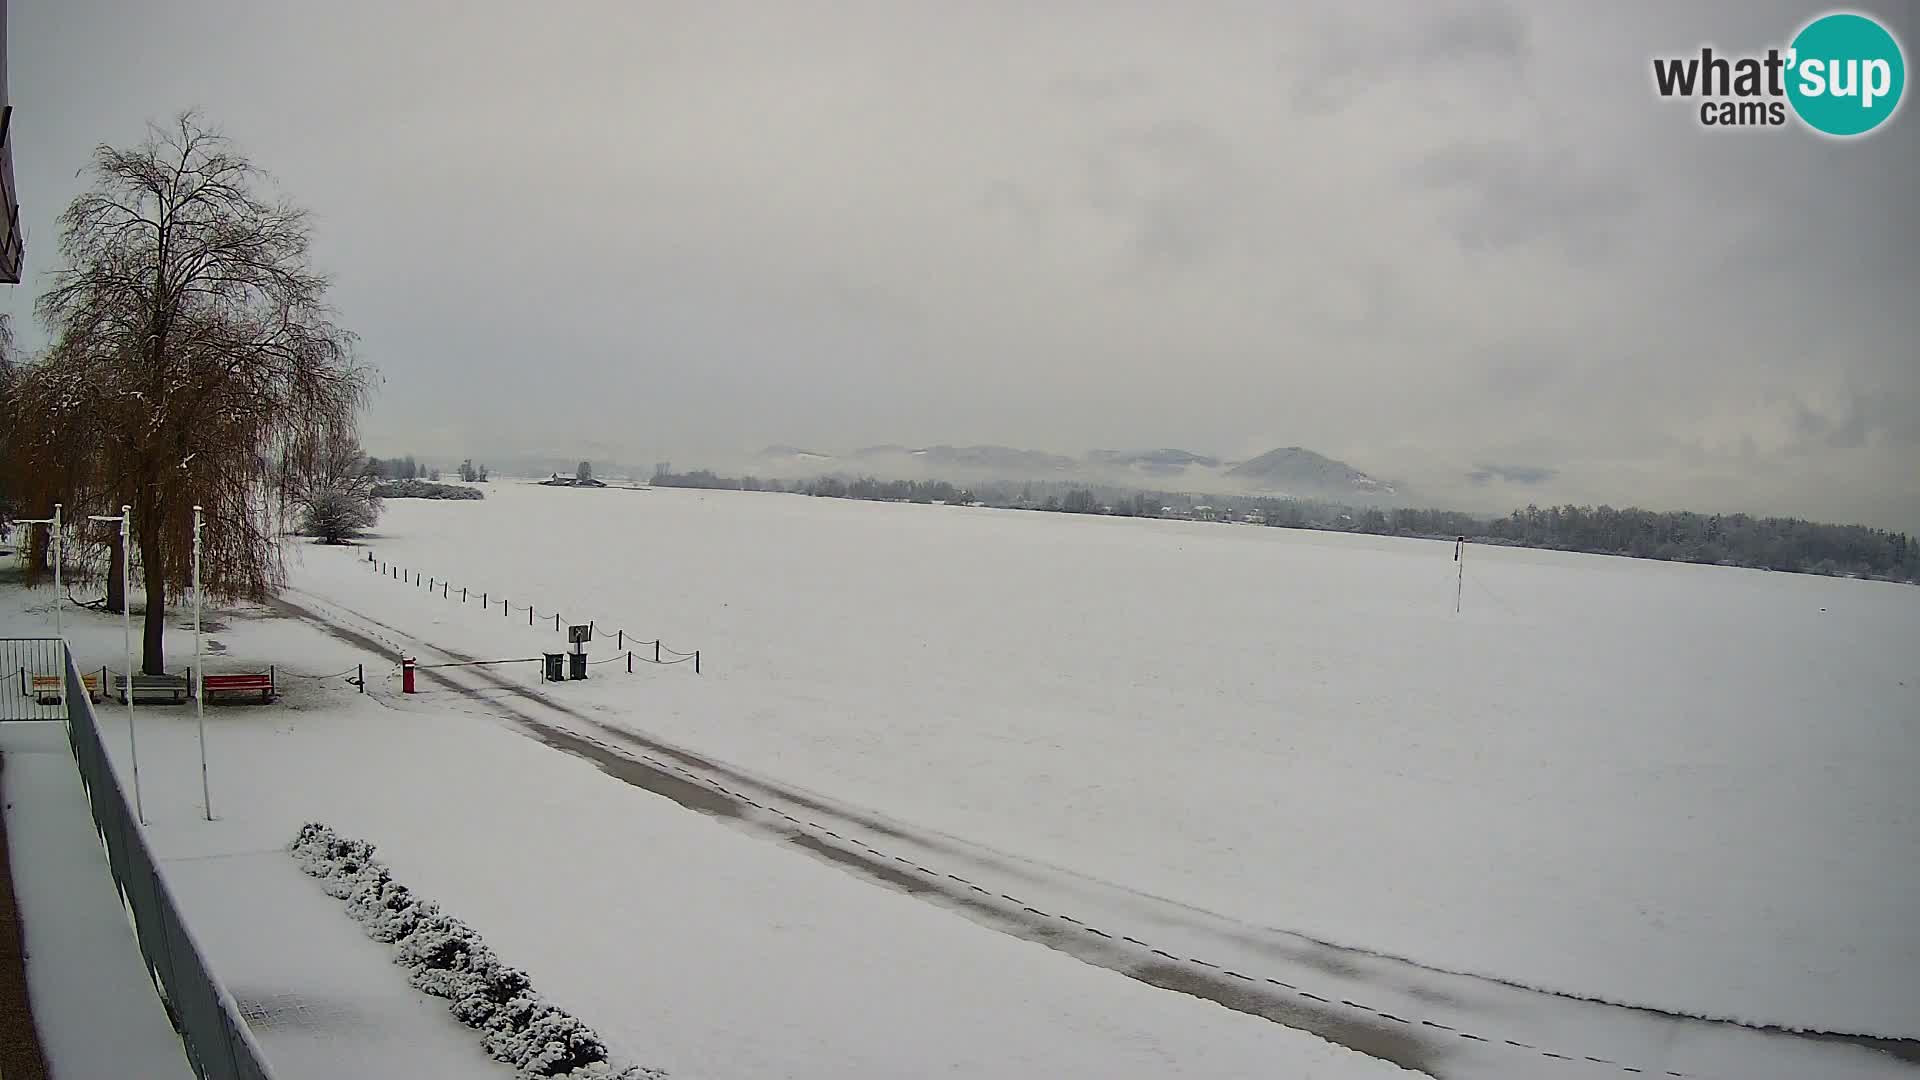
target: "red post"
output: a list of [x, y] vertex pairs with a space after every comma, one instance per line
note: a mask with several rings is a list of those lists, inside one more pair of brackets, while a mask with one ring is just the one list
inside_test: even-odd
[[402, 657], [403, 694], [416, 694], [415, 683], [415, 659], [411, 657]]

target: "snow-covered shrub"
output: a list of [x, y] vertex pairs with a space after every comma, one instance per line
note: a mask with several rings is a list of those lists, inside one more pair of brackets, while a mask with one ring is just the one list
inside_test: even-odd
[[451, 1013], [463, 1023], [482, 1032], [482, 1044], [490, 1056], [514, 1066], [522, 1077], [565, 1080], [665, 1080], [665, 1072], [636, 1065], [616, 1068], [609, 1061], [605, 1042], [580, 1020], [541, 999], [525, 971], [503, 964], [471, 927], [411, 893], [375, 858], [372, 844], [343, 837], [322, 823], [307, 823], [288, 848], [305, 872], [319, 880], [327, 894], [346, 901], [346, 909], [373, 939], [394, 945], [394, 962], [407, 969], [410, 983], [424, 992], [449, 1000]]

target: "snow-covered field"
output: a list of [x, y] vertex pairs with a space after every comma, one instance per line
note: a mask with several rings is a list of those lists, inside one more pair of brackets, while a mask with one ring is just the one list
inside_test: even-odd
[[[389, 502], [376, 556], [454, 582], [452, 600], [374, 576], [343, 551], [303, 548], [296, 584], [501, 657], [558, 645], [548, 613], [702, 650], [704, 675], [667, 667], [573, 691], [628, 706], [635, 725], [731, 762], [930, 829], [1243, 922], [1570, 994], [1764, 1024], [1891, 1036], [1919, 1036], [1920, 754], [1920, 591], [1896, 585], [1511, 549], [1470, 548], [1459, 616], [1450, 544], [1268, 529], [695, 491], [560, 490], [496, 482], [483, 503]], [[537, 607], [543, 631], [457, 601], [461, 585]]]
[[[295, 546], [291, 601], [382, 645], [384, 657], [295, 620], [228, 617], [213, 666], [327, 673], [367, 660], [373, 693], [293, 680], [281, 706], [209, 712], [217, 822], [201, 823], [190, 713], [151, 709], [140, 739], [155, 839], [189, 893], [229, 929], [209, 944], [249, 992], [302, 1021], [268, 1034], [268, 1049], [322, 1066], [336, 1037], [368, 1027], [353, 1060], [365, 1076], [491, 1065], [366, 942], [309, 949], [285, 939], [331, 903], [294, 901], [302, 883], [279, 848], [309, 818], [376, 842], [399, 876], [467, 921], [624, 1056], [689, 1076], [1371, 1076], [1392, 1068], [1273, 1023], [1117, 975], [1147, 953], [1086, 963], [865, 880], [767, 836], [700, 817], [515, 731], [516, 714], [605, 737], [646, 732], [745, 774], [728, 782], [775, 805], [801, 797], [839, 835], [1221, 966], [1414, 1027], [1402, 1061], [1444, 1076], [1621, 1076], [1619, 1066], [1724, 1078], [1912, 1075], [1913, 1065], [1872, 1049], [1604, 1009], [1316, 946], [1321, 941], [1566, 994], [1762, 1024], [1897, 1037], [1920, 1036], [1920, 786], [1920, 683], [1912, 672], [1920, 593], [1910, 587], [1509, 549], [1470, 548], [1460, 615], [1449, 544], [1252, 528], [693, 491], [568, 490], [495, 482], [482, 502], [389, 501], [374, 555], [452, 584], [446, 597], [371, 571], [364, 550]], [[501, 688], [536, 685], [530, 664], [423, 674], [421, 695], [399, 696], [391, 656], [520, 658], [563, 647], [553, 612], [702, 654], [702, 669], [596, 664], [591, 680], [543, 688], [570, 716]], [[81, 614], [72, 633], [84, 661], [117, 663], [118, 624]], [[221, 897], [268, 888], [283, 899], [238, 918]], [[381, 1057], [417, 1029], [440, 1049]], [[374, 1007], [352, 989], [388, 978]]]
[[[209, 671], [279, 664], [285, 695], [276, 705], [208, 708], [206, 741], [214, 821], [204, 821], [195, 719], [187, 707], [138, 708], [140, 771], [151, 841], [218, 973], [241, 1003], [281, 1080], [513, 1075], [481, 1053], [478, 1036], [454, 1023], [443, 1002], [410, 990], [405, 974], [284, 851], [303, 822], [321, 818], [375, 842], [397, 876], [479, 930], [504, 959], [529, 971], [541, 993], [599, 1030], [621, 1061], [656, 1066], [687, 1080], [775, 1077], [839, 1080], [929, 1075], [982, 1078], [1241, 1077], [1273, 1073], [1327, 1080], [1386, 1080], [1396, 1068], [1288, 1028], [1144, 985], [853, 877], [792, 847], [771, 844], [624, 783], [497, 723], [485, 700], [440, 690], [405, 699], [383, 683], [362, 697], [340, 678], [304, 682], [291, 676], [349, 670], [368, 654], [299, 621], [223, 612]], [[119, 620], [75, 611], [66, 629], [83, 666], [119, 663]], [[0, 628], [13, 635], [38, 632], [48, 594], [9, 589]], [[132, 772], [122, 706], [99, 707], [101, 732], [125, 783]], [[169, 624], [169, 658], [177, 666], [192, 650], [178, 617]]]

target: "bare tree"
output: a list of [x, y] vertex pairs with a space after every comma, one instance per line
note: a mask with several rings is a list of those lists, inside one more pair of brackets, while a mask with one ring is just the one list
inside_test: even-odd
[[203, 582], [214, 597], [262, 599], [285, 580], [279, 541], [299, 478], [311, 476], [330, 439], [351, 430], [369, 387], [369, 374], [352, 360], [353, 336], [337, 325], [325, 301], [328, 279], [311, 268], [307, 213], [281, 198], [262, 195], [265, 175], [195, 114], [186, 112], [130, 149], [99, 146], [91, 167], [92, 188], [75, 198], [60, 218], [61, 267], [37, 309], [56, 339], [54, 383], [80, 378], [86, 386], [84, 416], [99, 505], [133, 507], [135, 545], [146, 601], [142, 667], [151, 674], [163, 671], [165, 601], [185, 588], [190, 573], [192, 506], [203, 503], [209, 516], [202, 562]]
[[302, 510], [302, 530], [328, 544], [341, 544], [355, 538], [377, 521], [382, 502], [374, 492], [380, 480], [368, 467], [368, 458], [348, 432], [337, 432], [328, 437], [311, 471], [306, 476], [296, 476], [293, 482], [293, 499]]

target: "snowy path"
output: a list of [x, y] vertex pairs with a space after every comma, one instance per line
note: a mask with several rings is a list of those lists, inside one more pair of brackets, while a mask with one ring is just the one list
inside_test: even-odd
[[107, 1077], [189, 1080], [193, 1075], [140, 953], [110, 872], [61, 723], [57, 721], [0, 723], [0, 753], [6, 757], [0, 788], [5, 794], [8, 843], [27, 956], [27, 976], [33, 1011], [53, 1080], [90, 1080]]
[[[1244, 923], [912, 827], [733, 767], [643, 734], [606, 705], [577, 706], [485, 668], [424, 670], [420, 677], [467, 694], [466, 710], [503, 719], [555, 748], [593, 762], [605, 772], [695, 809], [795, 845], [834, 865], [957, 911], [976, 921], [1164, 989], [1185, 993], [1314, 1034], [1379, 1058], [1440, 1077], [1535, 1077], [1546, 1067], [1571, 1080], [1634, 1075], [1781, 1080], [1816, 1075], [1836, 1078], [1920, 1076], [1914, 1045], [1806, 1036], [1580, 1000], [1431, 969]], [[375, 652], [416, 651], [427, 661], [474, 659], [450, 643], [426, 640], [329, 597], [296, 590], [294, 611]]]

